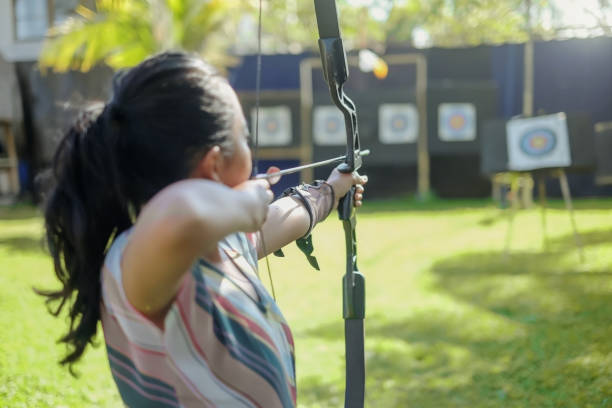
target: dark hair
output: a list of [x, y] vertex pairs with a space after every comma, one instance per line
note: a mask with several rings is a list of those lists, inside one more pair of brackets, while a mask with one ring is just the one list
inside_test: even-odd
[[47, 244], [54, 263], [55, 273], [62, 284], [61, 289], [53, 291], [37, 290], [46, 300], [50, 312], [57, 317], [66, 305], [69, 315], [69, 330], [59, 341], [68, 344], [68, 353], [59, 363], [68, 365], [73, 374], [72, 366], [82, 355], [88, 343], [92, 343], [100, 316], [101, 287], [100, 272], [107, 250], [115, 236], [132, 225], [132, 218], [149, 199], [167, 185], [188, 177], [198, 159], [214, 145], [220, 145], [227, 151], [234, 120], [234, 110], [225, 90], [226, 82], [214, 69], [197, 57], [182, 53], [163, 53], [150, 58], [130, 70], [116, 75], [113, 82], [113, 97], [107, 104], [84, 112], [63, 138], [54, 156], [52, 171], [53, 184], [46, 200], [44, 212]]

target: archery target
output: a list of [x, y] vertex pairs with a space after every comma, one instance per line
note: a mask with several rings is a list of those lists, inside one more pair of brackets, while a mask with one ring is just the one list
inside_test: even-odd
[[476, 109], [474, 105], [470, 103], [441, 103], [438, 108], [438, 132], [440, 140], [447, 142], [462, 142], [475, 140], [476, 136]]
[[509, 166], [510, 170], [524, 171], [545, 168], [567, 167], [571, 165], [571, 156], [566, 117], [564, 113], [531, 118], [513, 119], [506, 123]]
[[418, 135], [418, 113], [414, 104], [383, 104], [379, 106], [379, 138], [381, 143], [388, 144], [414, 143], [417, 139]]
[[313, 139], [316, 145], [346, 145], [346, 131], [344, 115], [342, 113], [336, 106], [317, 106], [314, 110]]
[[[283, 146], [291, 144], [292, 139], [291, 112], [289, 106], [274, 106], [272, 107], [261, 107], [259, 110], [259, 125], [258, 144], [261, 146]], [[251, 111], [252, 134], [255, 138], [256, 110], [254, 107]]]

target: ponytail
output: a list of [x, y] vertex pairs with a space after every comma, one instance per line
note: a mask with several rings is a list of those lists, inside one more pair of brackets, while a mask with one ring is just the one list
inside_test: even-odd
[[53, 260], [55, 273], [63, 286], [57, 291], [36, 291], [45, 297], [50, 312], [57, 317], [66, 306], [70, 320], [69, 330], [59, 341], [68, 345], [68, 354], [59, 362], [68, 366], [73, 374], [72, 366], [82, 355], [88, 343], [92, 343], [97, 330], [97, 324], [100, 317], [100, 301], [101, 295], [100, 272], [108, 245], [115, 234], [129, 227], [131, 223], [127, 203], [122, 192], [116, 161], [112, 153], [112, 105], [108, 105], [100, 114], [100, 109], [85, 112], [65, 135], [56, 152], [53, 162], [54, 185], [49, 193], [44, 210], [47, 244]]
[[116, 235], [132, 225], [132, 219], [155, 194], [171, 183], [187, 178], [200, 158], [214, 145], [230, 152], [233, 145], [231, 137], [235, 119], [235, 111], [228, 97], [226, 82], [213, 68], [194, 55], [167, 52], [151, 57], [135, 67], [116, 76], [113, 85], [113, 100], [103, 107], [83, 113], [62, 140], [55, 154], [52, 171], [53, 183], [45, 206], [46, 238], [56, 274], [61, 283], [59, 291], [36, 291], [45, 297], [50, 312], [57, 317], [67, 307], [70, 320], [68, 332], [59, 340], [68, 346], [68, 353], [60, 362], [70, 368], [82, 355], [88, 343], [92, 343], [100, 316], [101, 287], [100, 273], [108, 247]]

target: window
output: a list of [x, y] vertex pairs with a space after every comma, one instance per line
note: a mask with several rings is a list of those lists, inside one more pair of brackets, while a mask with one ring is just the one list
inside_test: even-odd
[[17, 41], [39, 40], [43, 38], [51, 24], [58, 24], [71, 15], [79, 2], [78, 0], [14, 0], [15, 37]]
[[47, 0], [16, 0], [14, 4], [15, 28], [16, 40], [30, 40], [43, 38], [47, 30], [49, 21]]

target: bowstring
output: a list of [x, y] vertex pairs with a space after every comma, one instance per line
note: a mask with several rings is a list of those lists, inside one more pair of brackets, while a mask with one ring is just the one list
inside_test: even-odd
[[[254, 173], [258, 175], [259, 159], [258, 155], [259, 149], [259, 121], [260, 99], [261, 75], [261, 59], [262, 54], [261, 50], [262, 42], [262, 0], [259, 0], [258, 19], [257, 48], [256, 71], [256, 99], [255, 104], [256, 108], [255, 119], [255, 140], [254, 163]], [[269, 260], [263, 233], [263, 228], [259, 232], [260, 239], [265, 258], [270, 285], [274, 301], [276, 302], [276, 297]]]

